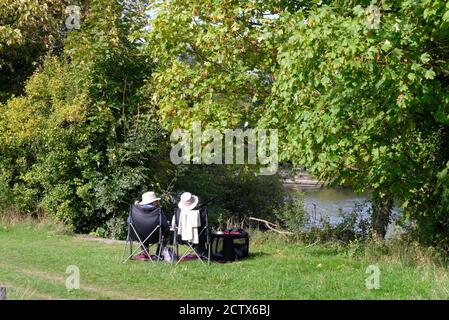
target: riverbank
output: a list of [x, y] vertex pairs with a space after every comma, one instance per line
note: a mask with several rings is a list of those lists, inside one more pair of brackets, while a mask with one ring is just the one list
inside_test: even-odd
[[[252, 233], [249, 259], [229, 264], [213, 263], [209, 266], [193, 261], [182, 263], [175, 267], [166, 263], [149, 263], [135, 260], [122, 265], [119, 260], [123, 248], [121, 244], [86, 240], [60, 231], [64, 228], [55, 228], [44, 224], [20, 223], [0, 225], [0, 284], [8, 286], [8, 299], [226, 299], [441, 299], [449, 299], [449, 280], [447, 270], [423, 257], [416, 261], [395, 258], [391, 255], [372, 255], [356, 257], [352, 249], [329, 245], [306, 245], [286, 242], [283, 237], [259, 232]], [[79, 267], [80, 275], [80, 289], [69, 291], [65, 288], [67, 266]], [[366, 282], [371, 274], [366, 271], [379, 267], [379, 289], [367, 289]], [[410, 256], [420, 257], [416, 253], [410, 252]]]
[[304, 189], [318, 189], [325, 186], [325, 182], [319, 180], [315, 178], [310, 174], [304, 171], [299, 171], [294, 174], [293, 175], [291, 169], [280, 169], [279, 173], [283, 180], [283, 184], [287, 187], [299, 188]]

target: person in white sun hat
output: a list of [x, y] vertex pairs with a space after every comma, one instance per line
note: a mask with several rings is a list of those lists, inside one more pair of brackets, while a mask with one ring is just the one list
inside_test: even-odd
[[[155, 210], [159, 208], [159, 201], [161, 198], [156, 196], [156, 192], [150, 191], [142, 194], [141, 199], [143, 200], [135, 202], [135, 206], [140, 206], [143, 210], [143, 212], [150, 214]], [[164, 225], [168, 229], [169, 224], [165, 213], [163, 209], [161, 209], [161, 223], [163, 227]], [[134, 257], [134, 259], [139, 260], [146, 260], [149, 258], [146, 253], [145, 249], [142, 246], [141, 251], [139, 256]], [[160, 252], [159, 244], [156, 252]], [[128, 217], [128, 219], [128, 224], [130, 221]]]
[[199, 201], [199, 199], [197, 196], [193, 195], [189, 192], [184, 192], [181, 196], [179, 201], [178, 206], [181, 210], [187, 210], [185, 211], [193, 210], [197, 205]]
[[181, 237], [183, 241], [187, 241], [191, 242], [195, 244], [199, 244], [199, 238], [198, 229], [201, 225], [200, 216], [199, 210], [195, 210], [195, 208], [198, 204], [199, 198], [189, 192], [184, 192], [181, 196], [178, 205], [179, 209], [180, 209], [178, 225], [178, 233]]
[[151, 191], [143, 194], [142, 195], [142, 201], [135, 203], [138, 204], [143, 208], [147, 208], [149, 209], [158, 207], [159, 202], [160, 198], [156, 196], [155, 192]]

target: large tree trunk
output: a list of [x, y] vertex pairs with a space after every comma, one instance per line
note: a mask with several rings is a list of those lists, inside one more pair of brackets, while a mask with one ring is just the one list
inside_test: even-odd
[[391, 216], [391, 212], [393, 207], [393, 197], [390, 195], [386, 195], [380, 196], [379, 193], [375, 192], [372, 199], [372, 207], [373, 211], [372, 222], [372, 226], [373, 230], [378, 237], [384, 238], [386, 234], [387, 228], [389, 224]]

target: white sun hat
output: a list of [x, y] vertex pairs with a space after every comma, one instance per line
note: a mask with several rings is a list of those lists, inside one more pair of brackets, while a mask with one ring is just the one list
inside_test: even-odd
[[181, 195], [180, 200], [178, 204], [178, 207], [182, 210], [191, 210], [195, 208], [199, 201], [198, 197], [188, 192], [186, 192]]
[[156, 196], [155, 192], [154, 192], [150, 191], [152, 192], [147, 192], [142, 195], [142, 201], [138, 203], [141, 205], [144, 205], [152, 203], [152, 202], [160, 200], [160, 198], [156, 197]]

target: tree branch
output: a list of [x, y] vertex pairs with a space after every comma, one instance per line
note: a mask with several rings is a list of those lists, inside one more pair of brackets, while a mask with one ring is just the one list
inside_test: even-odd
[[280, 228], [279, 226], [266, 220], [252, 217], [249, 217], [249, 220], [255, 220], [253, 221], [263, 222], [267, 227], [268, 228], [273, 231], [282, 234], [286, 234], [293, 235], [294, 233], [288, 231], [278, 230], [273, 227]]

